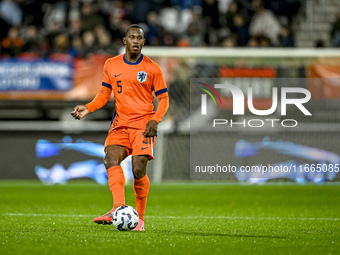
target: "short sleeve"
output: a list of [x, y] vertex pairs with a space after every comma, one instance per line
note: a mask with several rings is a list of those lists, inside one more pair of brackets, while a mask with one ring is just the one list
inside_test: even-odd
[[163, 73], [161, 69], [157, 63], [155, 63], [155, 67], [153, 75], [153, 89], [156, 95], [157, 96], [162, 94], [168, 91], [167, 87], [165, 82]]
[[103, 76], [102, 85], [111, 89], [112, 89], [110, 78], [109, 72], [110, 68], [109, 69], [110, 64], [109, 60], [106, 60], [105, 64], [104, 65]]

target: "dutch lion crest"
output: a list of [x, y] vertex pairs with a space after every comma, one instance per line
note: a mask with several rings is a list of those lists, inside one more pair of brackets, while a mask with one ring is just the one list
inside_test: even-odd
[[147, 73], [143, 71], [139, 71], [137, 74], [137, 80], [141, 83], [145, 82], [147, 78]]

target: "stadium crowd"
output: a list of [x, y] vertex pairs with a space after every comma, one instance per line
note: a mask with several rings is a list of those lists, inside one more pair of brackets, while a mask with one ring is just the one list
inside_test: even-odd
[[[141, 24], [145, 30], [147, 45], [162, 46], [185, 46], [258, 47], [295, 47], [294, 37], [291, 27], [292, 21], [304, 1], [298, 0], [173, 0], [132, 0], [128, 1], [114, 0], [71, 0], [67, 1], [57, 0], [1, 0], [0, 5], [0, 36], [1, 44], [0, 51], [2, 56], [16, 56], [23, 53], [28, 53], [43, 56], [53, 53], [68, 53], [76, 56], [85, 57], [90, 53], [99, 53], [116, 54], [121, 44], [121, 39], [127, 26], [133, 23]], [[335, 40], [339, 36], [339, 18], [332, 31]]]
[[164, 46], [211, 46], [234, 47], [240, 46], [259, 47], [270, 47], [274, 46], [289, 47], [294, 47], [294, 39], [290, 26], [293, 18], [301, 5], [300, 0], [200, 0], [132, 0], [128, 1], [114, 0], [71, 0], [67, 1], [55, 0], [46, 1], [40, 0], [1, 0], [0, 5], [0, 24], [1, 56], [16, 56], [22, 53], [28, 53], [43, 56], [52, 53], [68, 53], [85, 58], [90, 53], [101, 53], [116, 54], [127, 26], [133, 23], [141, 24], [145, 30], [147, 45]]

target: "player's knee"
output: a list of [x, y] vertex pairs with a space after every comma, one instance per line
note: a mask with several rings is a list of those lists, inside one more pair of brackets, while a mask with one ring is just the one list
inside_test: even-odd
[[139, 179], [143, 178], [146, 174], [146, 170], [144, 169], [142, 168], [144, 167], [138, 167], [138, 166], [133, 169], [133, 174], [135, 179]]
[[133, 172], [134, 177], [135, 179], [139, 179], [143, 178], [146, 174], [146, 168], [148, 160], [148, 157], [144, 156], [137, 156], [132, 158]]
[[118, 159], [118, 158], [111, 156], [106, 154], [103, 161], [106, 168], [107, 169], [111, 167], [120, 165], [120, 163]]

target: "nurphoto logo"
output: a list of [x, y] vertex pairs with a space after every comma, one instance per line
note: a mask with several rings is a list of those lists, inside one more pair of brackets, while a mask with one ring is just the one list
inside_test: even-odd
[[[207, 102], [207, 94], [211, 97], [217, 107], [217, 103], [213, 95], [214, 93], [218, 99], [222, 107], [222, 102], [221, 98], [215, 89], [221, 89], [226, 90], [231, 94], [233, 101], [233, 115], [238, 116], [245, 115], [245, 96], [243, 91], [237, 86], [229, 84], [215, 84], [214, 87], [204, 83], [198, 82], [198, 83], [206, 87], [204, 88], [200, 87], [198, 88], [207, 93], [201, 95], [201, 115], [207, 115], [208, 111]], [[301, 111], [306, 116], [310, 116], [312, 115], [304, 105], [306, 103], [310, 101], [311, 97], [310, 91], [304, 88], [292, 87], [282, 87], [280, 90], [280, 116], [287, 116], [287, 105], [295, 105], [297, 109]], [[253, 127], [262, 127], [265, 122], [271, 122], [271, 127], [275, 127], [275, 122], [280, 122], [282, 127], [295, 127], [299, 123], [294, 119], [284, 119], [280, 121], [280, 119], [253, 119], [240, 121], [236, 122], [232, 120], [222, 119], [213, 119], [213, 127], [220, 125], [225, 125], [229, 123], [231, 127], [237, 125]], [[255, 109], [253, 102], [253, 91], [251, 87], [248, 87], [246, 98], [248, 108], [251, 113], [257, 116], [267, 116], [274, 113], [278, 108], [279, 95], [277, 86], [272, 88], [272, 106], [268, 109]], [[289, 98], [289, 94], [300, 95], [299, 98]], [[209, 88], [212, 92], [212, 93], [207, 89]]]

